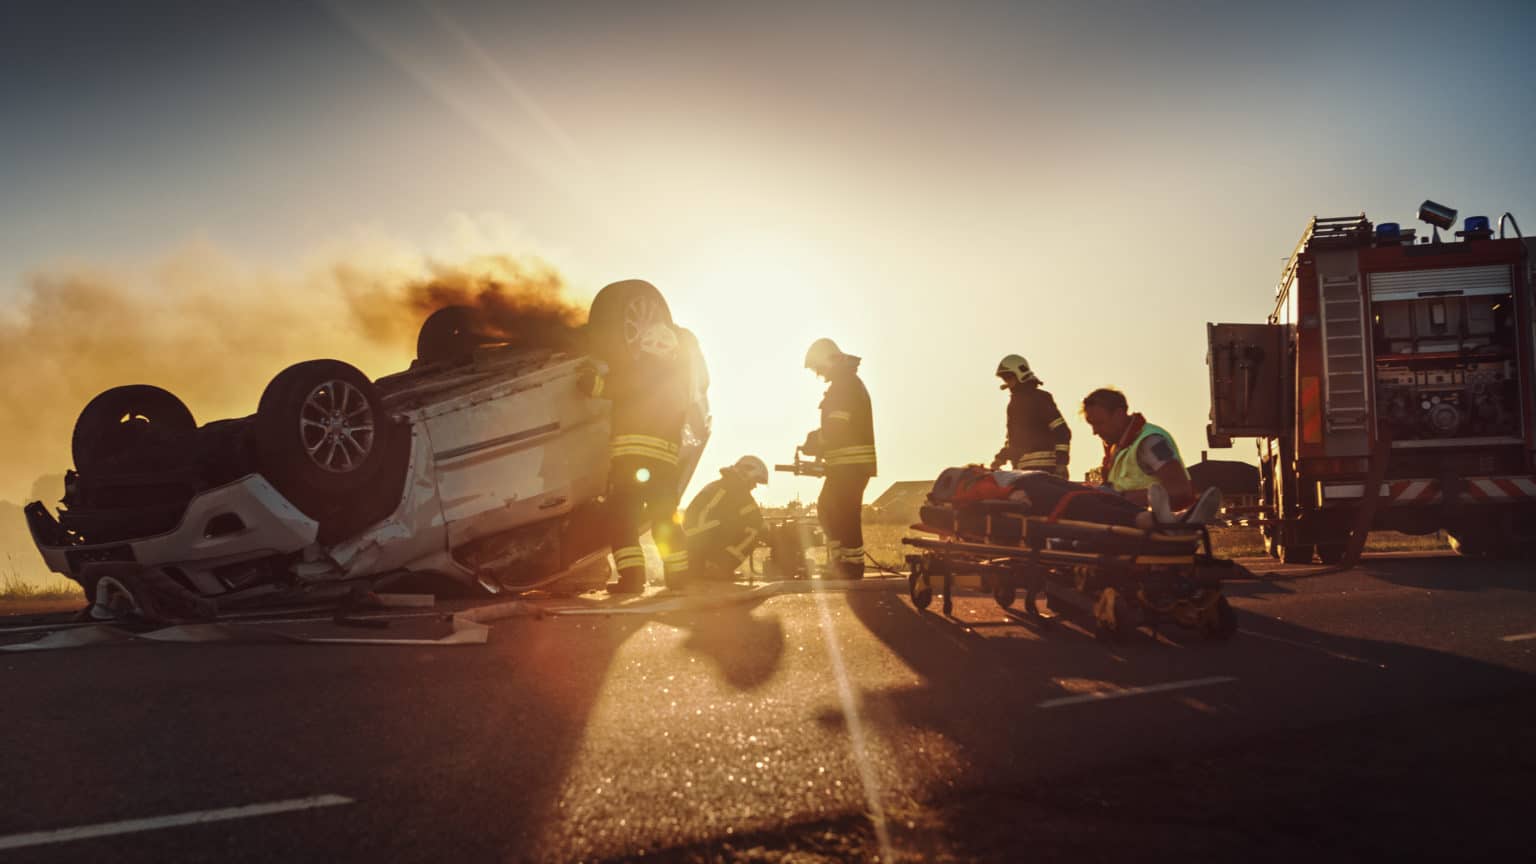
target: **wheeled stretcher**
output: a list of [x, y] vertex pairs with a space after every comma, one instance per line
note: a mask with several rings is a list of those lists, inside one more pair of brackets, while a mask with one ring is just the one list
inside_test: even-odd
[[908, 536], [902, 542], [915, 551], [907, 555], [910, 600], [919, 610], [929, 607], [936, 592], [942, 594], [944, 614], [952, 614], [952, 594], [957, 588], [990, 592], [999, 605], [1009, 610], [1022, 591], [1025, 614], [1039, 617], [1038, 599], [1043, 593], [1055, 601], [1091, 610], [1101, 634], [1117, 637], [1138, 626], [1169, 620], [1214, 639], [1228, 639], [1235, 630], [1234, 612], [1220, 589], [1223, 577], [1233, 575], [1237, 565], [1212, 556], [1208, 530], [1202, 525], [1179, 524], [1145, 529], [1030, 515], [1025, 506], [1004, 500], [985, 500], [964, 505], [932, 504], [922, 507], [915, 531], [934, 536]]

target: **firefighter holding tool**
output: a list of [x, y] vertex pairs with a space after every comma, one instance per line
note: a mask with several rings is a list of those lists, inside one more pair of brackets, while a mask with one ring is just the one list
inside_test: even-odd
[[877, 467], [870, 396], [857, 373], [861, 358], [842, 352], [831, 339], [816, 339], [807, 352], [804, 365], [829, 383], [820, 407], [821, 427], [809, 434], [801, 450], [820, 459], [825, 463], [825, 477], [818, 501], [818, 517], [826, 538], [829, 568], [838, 578], [855, 579], [863, 578], [865, 556], [862, 527], [862, 501], [868, 482], [876, 473]]

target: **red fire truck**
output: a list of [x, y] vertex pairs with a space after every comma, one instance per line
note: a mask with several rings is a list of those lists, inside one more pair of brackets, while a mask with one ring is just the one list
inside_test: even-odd
[[1235, 437], [1256, 437], [1262, 480], [1258, 521], [1271, 554], [1287, 562], [1341, 561], [1352, 531], [1364, 527], [1420, 534], [1446, 530], [1459, 553], [1483, 558], [1530, 555], [1536, 534], [1536, 239], [1522, 239], [1515, 219], [1506, 212], [1495, 233], [1487, 217], [1468, 217], [1453, 239], [1439, 236], [1455, 226], [1456, 211], [1426, 200], [1419, 213], [1432, 235], [1360, 216], [1312, 219], [1281, 273], [1274, 310], [1265, 324], [1208, 324], [1211, 403], [1210, 445], [1228, 447]]

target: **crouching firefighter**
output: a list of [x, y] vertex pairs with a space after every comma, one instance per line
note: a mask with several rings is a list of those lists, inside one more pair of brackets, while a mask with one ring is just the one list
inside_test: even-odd
[[586, 395], [611, 401], [610, 471], [606, 498], [611, 541], [618, 581], [607, 586], [610, 594], [642, 593], [646, 579], [646, 563], [639, 539], [647, 522], [661, 556], [667, 587], [679, 587], [687, 579], [689, 556], [678, 510], [680, 494], [679, 456], [690, 396], [687, 362], [674, 329], [660, 322], [642, 341], [640, 355], [615, 363], [606, 375], [590, 369], [579, 378], [578, 386]]
[[995, 373], [1002, 381], [1002, 388], [1011, 391], [1006, 414], [1006, 441], [990, 466], [995, 470], [1010, 462], [1017, 470], [1036, 470], [1049, 472], [1068, 480], [1071, 432], [1049, 392], [1042, 389], [1042, 384], [1023, 357], [1012, 353], [1001, 360]]
[[764, 526], [762, 514], [752, 495], [754, 486], [768, 482], [768, 468], [761, 459], [751, 455], [740, 458], [734, 465], [720, 470], [720, 478], [704, 486], [688, 506], [683, 523], [687, 538], [691, 578], [729, 581], [762, 537]]
[[865, 555], [862, 530], [862, 501], [868, 481], [876, 474], [877, 466], [870, 396], [856, 372], [861, 358], [843, 353], [832, 340], [823, 338], [811, 344], [805, 359], [805, 366], [827, 381], [828, 386], [821, 404], [821, 426], [807, 436], [803, 451], [825, 461], [826, 475], [818, 501], [818, 517], [827, 541], [829, 567], [841, 578], [858, 579], [863, 577]]

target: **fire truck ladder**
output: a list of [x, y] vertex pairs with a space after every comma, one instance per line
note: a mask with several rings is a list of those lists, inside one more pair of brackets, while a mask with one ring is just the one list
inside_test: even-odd
[[1285, 299], [1285, 294], [1300, 263], [1303, 253], [1311, 249], [1349, 247], [1369, 244], [1374, 229], [1372, 224], [1363, 213], [1355, 216], [1339, 217], [1312, 217], [1285, 264], [1275, 292], [1277, 300], [1276, 311], [1268, 318], [1271, 324], [1279, 322], [1279, 309]]
[[1359, 275], [1322, 277], [1321, 282], [1322, 327], [1326, 380], [1324, 417], [1328, 428], [1333, 431], [1365, 430], [1368, 413], [1368, 381], [1363, 308]]

